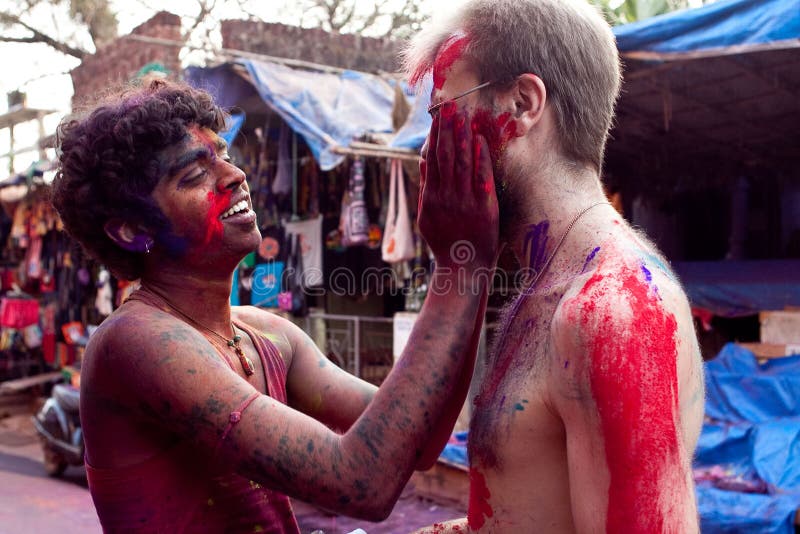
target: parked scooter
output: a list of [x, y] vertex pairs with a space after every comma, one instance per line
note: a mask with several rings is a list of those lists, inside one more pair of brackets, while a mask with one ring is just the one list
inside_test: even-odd
[[39, 412], [32, 418], [36, 429], [42, 441], [44, 456], [44, 466], [48, 475], [55, 477], [60, 476], [68, 465], [84, 465], [84, 444], [79, 415], [79, 389], [67, 384], [58, 384], [53, 387], [51, 397], [47, 399]]

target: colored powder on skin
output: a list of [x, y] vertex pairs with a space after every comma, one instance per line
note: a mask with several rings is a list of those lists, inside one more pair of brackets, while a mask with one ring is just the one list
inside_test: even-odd
[[549, 240], [548, 232], [549, 228], [549, 221], [545, 220], [537, 224], [532, 224], [528, 226], [523, 248], [523, 256], [529, 257], [529, 263], [528, 267], [533, 269], [538, 272], [543, 266], [545, 261], [546, 246]]
[[651, 273], [643, 263], [641, 267], [643, 273], [644, 273], [646, 281], [649, 283], [653, 282], [652, 281], [652, 275]]
[[447, 73], [455, 62], [461, 58], [464, 50], [469, 42], [468, 37], [453, 37], [445, 42], [437, 55], [433, 65], [433, 85], [435, 89], [442, 89], [445, 82]]
[[587, 271], [586, 270], [590, 262], [595, 258], [596, 254], [600, 251], [600, 247], [599, 246], [595, 248], [591, 251], [591, 252], [587, 257], [581, 271], [581, 275], [582, 274]]
[[[605, 443], [605, 454], [610, 476], [606, 531], [635, 533], [678, 532], [682, 507], [675, 504], [673, 514], [668, 516], [660, 495], [670, 495], [686, 482], [682, 480], [681, 449], [677, 427], [678, 397], [676, 329], [677, 324], [674, 316], [664, 310], [642, 279], [639, 270], [626, 265], [613, 268], [614, 275], [596, 273], [586, 284], [578, 297], [581, 327], [592, 334], [590, 374], [591, 387], [598, 410]], [[613, 318], [621, 312], [608, 302], [605, 294], [615, 294], [630, 305], [636, 328], [622, 331]]]
[[207, 195], [207, 199], [210, 205], [207, 214], [206, 219], [207, 229], [201, 246], [204, 248], [210, 244], [215, 240], [221, 241], [223, 234], [223, 227], [222, 222], [219, 218], [230, 206], [230, 200], [233, 193], [229, 189], [221, 193], [216, 193], [210, 190]]
[[480, 529], [485, 523], [485, 519], [493, 516], [493, 511], [488, 501], [491, 496], [484, 477], [477, 469], [471, 467], [470, 472], [470, 492], [468, 512], [468, 526], [472, 529]]
[[493, 162], [496, 162], [502, 154], [510, 139], [518, 136], [516, 122], [511, 120], [512, 116], [510, 112], [506, 112], [499, 115], [496, 118], [492, 116], [491, 111], [486, 109], [477, 109], [474, 113], [471, 122], [471, 126], [473, 133], [477, 133], [483, 135], [487, 142]]

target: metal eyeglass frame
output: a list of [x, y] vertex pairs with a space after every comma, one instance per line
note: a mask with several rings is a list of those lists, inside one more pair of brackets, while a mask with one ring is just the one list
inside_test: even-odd
[[427, 108], [427, 112], [433, 117], [433, 112], [437, 110], [447, 103], [455, 101], [474, 92], [478, 91], [484, 88], [489, 86], [495, 82], [491, 81], [481, 83], [481, 84], [465, 91], [452, 98], [444, 100], [436, 104], [432, 105]]

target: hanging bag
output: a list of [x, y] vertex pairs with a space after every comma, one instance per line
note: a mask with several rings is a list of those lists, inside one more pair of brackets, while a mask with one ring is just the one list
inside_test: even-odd
[[413, 233], [407, 204], [401, 160], [392, 160], [391, 164], [389, 198], [386, 224], [381, 248], [383, 261], [390, 263], [395, 263], [415, 258], [415, 251]]
[[282, 310], [287, 311], [298, 317], [303, 317], [307, 315], [308, 311], [307, 303], [302, 285], [303, 264], [300, 237], [299, 233], [291, 236], [291, 249], [289, 263], [289, 267], [285, 272], [285, 277], [284, 290], [278, 296], [278, 307]]
[[342, 234], [342, 244], [347, 247], [366, 244], [369, 239], [369, 223], [364, 195], [365, 184], [364, 179], [364, 161], [360, 158], [356, 158], [352, 163], [350, 179], [342, 201], [342, 207], [340, 221], [340, 230]]

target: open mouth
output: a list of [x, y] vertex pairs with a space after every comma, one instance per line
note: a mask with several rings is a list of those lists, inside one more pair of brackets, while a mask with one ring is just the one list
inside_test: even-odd
[[246, 200], [241, 200], [235, 204], [220, 216], [220, 220], [223, 220], [236, 214], [250, 209]]

